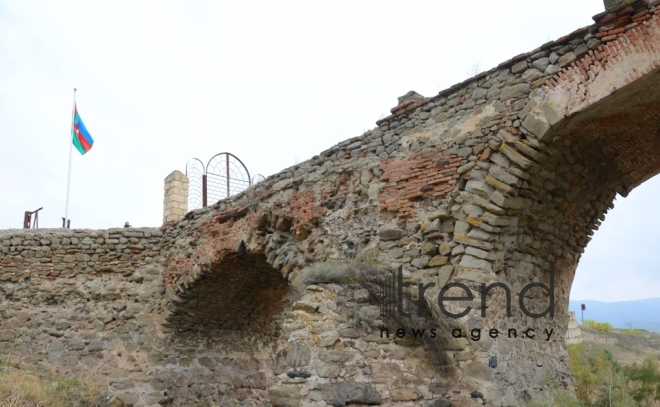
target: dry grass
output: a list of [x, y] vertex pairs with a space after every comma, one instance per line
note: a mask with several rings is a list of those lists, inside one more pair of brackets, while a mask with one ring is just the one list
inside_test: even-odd
[[359, 253], [356, 257], [350, 260], [341, 262], [334, 260], [330, 260], [314, 264], [304, 270], [296, 277], [292, 283], [297, 287], [301, 289], [313, 284], [326, 284], [330, 283], [341, 284], [376, 282], [383, 276], [392, 274], [392, 270], [379, 260], [377, 254], [373, 251], [364, 251]]
[[0, 406], [5, 407], [100, 407], [104, 405], [102, 397], [98, 388], [90, 388], [76, 381], [45, 372], [28, 371], [11, 364], [0, 362]]

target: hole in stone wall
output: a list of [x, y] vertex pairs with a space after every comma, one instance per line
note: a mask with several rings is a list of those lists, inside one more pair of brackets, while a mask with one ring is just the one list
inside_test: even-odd
[[[545, 137], [546, 143], [538, 150], [548, 155], [537, 166], [529, 169], [530, 178], [526, 181], [531, 187], [526, 196], [537, 203], [521, 217], [520, 234], [517, 238], [519, 252], [557, 263], [555, 281], [557, 298], [565, 307], [573, 281], [575, 267], [595, 232], [602, 223], [617, 193], [624, 195], [660, 171], [660, 70], [656, 70], [558, 124]], [[520, 268], [509, 274], [509, 281], [519, 285], [531, 279], [547, 282], [547, 275], [540, 267]]]
[[269, 265], [263, 255], [249, 254], [241, 254], [225, 258], [221, 263], [212, 265], [211, 269], [188, 290], [183, 303], [177, 305], [176, 313], [180, 317], [173, 324], [174, 331], [207, 331], [218, 330], [243, 331], [263, 335], [277, 335], [280, 324], [279, 316], [288, 304], [290, 288], [287, 282], [280, 273]]
[[[571, 290], [571, 299], [570, 310], [575, 311], [579, 321], [581, 316], [580, 305], [585, 300], [593, 300], [601, 302], [627, 301], [658, 297], [660, 292], [660, 280], [657, 275], [657, 231], [660, 227], [660, 218], [653, 216], [660, 194], [660, 177], [656, 176], [635, 189], [625, 198], [618, 196], [614, 206], [586, 249], [579, 264]], [[616, 328], [641, 328], [660, 332], [660, 323], [650, 303], [635, 309], [626, 310], [622, 304], [610, 307], [597, 304], [588, 304], [583, 318], [611, 322]]]

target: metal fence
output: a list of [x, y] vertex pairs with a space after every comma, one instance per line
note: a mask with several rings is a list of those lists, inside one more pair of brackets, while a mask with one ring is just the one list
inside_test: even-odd
[[252, 183], [248, 169], [240, 159], [231, 153], [225, 152], [214, 155], [204, 167], [202, 161], [196, 158], [190, 159], [186, 165], [186, 175], [189, 180], [189, 186], [188, 209], [191, 210], [203, 207], [236, 194], [248, 188]]

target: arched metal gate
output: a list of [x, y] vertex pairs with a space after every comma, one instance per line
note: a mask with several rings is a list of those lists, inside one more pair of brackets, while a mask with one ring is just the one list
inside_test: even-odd
[[252, 181], [248, 169], [239, 158], [232, 154], [227, 152], [214, 155], [204, 167], [202, 161], [196, 158], [190, 159], [186, 165], [186, 175], [189, 180], [189, 186], [188, 209], [191, 210], [208, 206], [209, 202], [213, 203], [239, 193], [252, 185]]

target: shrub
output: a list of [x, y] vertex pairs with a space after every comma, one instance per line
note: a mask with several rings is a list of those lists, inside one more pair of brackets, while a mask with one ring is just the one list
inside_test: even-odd
[[612, 328], [611, 324], [607, 322], [599, 322], [592, 320], [585, 320], [583, 324], [585, 326], [594, 330], [602, 332], [610, 332]]
[[640, 331], [635, 329], [623, 329], [622, 332], [626, 334], [642, 338], [644, 338], [644, 334]]
[[372, 251], [364, 251], [359, 253], [356, 257], [350, 260], [341, 262], [336, 260], [330, 260], [313, 264], [305, 269], [294, 279], [293, 284], [299, 288], [303, 288], [309, 285], [314, 284], [332, 283], [339, 284], [374, 282], [383, 276], [391, 273], [391, 269], [378, 259], [377, 254]]
[[630, 381], [630, 393], [634, 399], [642, 406], [648, 407], [652, 406], [658, 401], [660, 401], [660, 370], [656, 361], [648, 357], [640, 364], [634, 363], [630, 366], [626, 366], [624, 369]]

